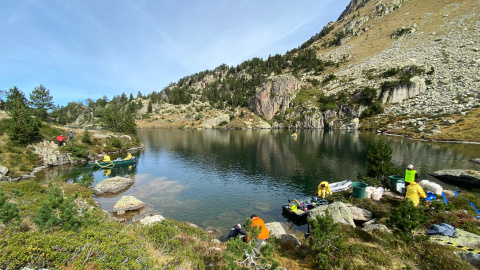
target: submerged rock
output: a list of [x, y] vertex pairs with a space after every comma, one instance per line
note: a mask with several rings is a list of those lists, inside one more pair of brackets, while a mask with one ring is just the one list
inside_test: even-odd
[[146, 204], [143, 202], [132, 196], [122, 196], [122, 198], [117, 202], [113, 208], [113, 212], [116, 213], [122, 211], [128, 211], [137, 210], [144, 207]]
[[95, 194], [97, 195], [101, 195], [107, 193], [117, 193], [126, 189], [131, 185], [134, 183], [134, 179], [123, 177], [117, 176], [112, 178], [106, 179], [97, 184], [94, 188]]
[[470, 170], [450, 169], [452, 170], [441, 170], [430, 173], [430, 175], [442, 180], [453, 182], [457, 184], [467, 184], [471, 186], [473, 186], [480, 187], [480, 171]]

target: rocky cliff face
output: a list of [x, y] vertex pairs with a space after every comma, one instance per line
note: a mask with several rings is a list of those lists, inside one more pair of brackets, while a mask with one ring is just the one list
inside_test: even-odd
[[[175, 106], [166, 103], [153, 108], [163, 113], [155, 118], [157, 122], [175, 111], [183, 112], [183, 116], [165, 120], [169, 125], [181, 121], [193, 127], [213, 127], [222, 122], [228, 122], [240, 115], [241, 108], [226, 108], [212, 101], [202, 99], [202, 92], [216, 84], [218, 90], [228, 89], [234, 94], [236, 86], [226, 87], [221, 83], [228, 79], [245, 81], [262, 78], [261, 85], [246, 92], [255, 94], [249, 97], [249, 109], [257, 115], [267, 119], [272, 128], [308, 128], [355, 129], [362, 125], [359, 119], [363, 112], [372, 110], [362, 96], [362, 89], [374, 89], [377, 99], [372, 101], [383, 104], [385, 112], [378, 117], [389, 115], [416, 115], [463, 114], [480, 105], [480, 25], [478, 14], [480, 3], [474, 0], [382, 0], [378, 1], [352, 0], [336, 22], [329, 23], [315, 38], [304, 44], [294, 53], [287, 56], [292, 59], [303, 50], [313, 50], [318, 59], [332, 63], [320, 72], [311, 67], [291, 68], [293, 62], [289, 59], [274, 76], [266, 72], [255, 74], [247, 64], [232, 68], [237, 72], [230, 72], [228, 67], [220, 67], [204, 76], [198, 73], [184, 80], [193, 82], [181, 85], [195, 91], [191, 104]], [[212, 108], [224, 111], [207, 116]], [[325, 103], [329, 98], [335, 102], [334, 106]], [[241, 125], [252, 126], [250, 120], [246, 120]], [[198, 118], [203, 123], [195, 123]]]
[[296, 93], [300, 90], [301, 84], [293, 75], [281, 75], [277, 76], [271, 77], [259, 88], [255, 92], [254, 103], [251, 109], [258, 115], [263, 115], [266, 119], [271, 120], [277, 111], [284, 111], [288, 108], [290, 103], [295, 97]]

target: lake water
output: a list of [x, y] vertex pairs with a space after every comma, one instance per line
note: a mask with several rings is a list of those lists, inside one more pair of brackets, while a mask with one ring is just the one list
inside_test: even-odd
[[[297, 139], [291, 138], [292, 130], [190, 130], [167, 129], [140, 129], [138, 135], [145, 145], [145, 149], [132, 154], [138, 158], [138, 165], [131, 169], [125, 167], [94, 171], [95, 183], [112, 176], [128, 174], [135, 178], [135, 184], [129, 189], [118, 196], [107, 198], [96, 198], [102, 208], [110, 212], [120, 197], [124, 195], [134, 196], [152, 207], [166, 217], [181, 221], [186, 221], [196, 224], [205, 229], [216, 227], [224, 236], [235, 223], [244, 223], [245, 219], [254, 213], [268, 222], [279, 221], [288, 223], [293, 230], [306, 231], [306, 226], [297, 226], [283, 218], [281, 206], [289, 199], [303, 198], [315, 194], [318, 184], [323, 181], [335, 182], [350, 179], [355, 181], [358, 172], [365, 173], [368, 145], [379, 139], [389, 142], [393, 149], [393, 161], [399, 168], [405, 168], [407, 164], [414, 164], [421, 178], [434, 180], [450, 190], [459, 188], [440, 182], [427, 174], [440, 169], [471, 169], [480, 170], [480, 166], [469, 161], [468, 159], [480, 157], [480, 145], [423, 142], [394, 137], [387, 137], [368, 132], [349, 132], [316, 130], [310, 131], [298, 131]], [[57, 177], [76, 179], [82, 172], [89, 171], [84, 164], [49, 168], [39, 177], [50, 179]]]

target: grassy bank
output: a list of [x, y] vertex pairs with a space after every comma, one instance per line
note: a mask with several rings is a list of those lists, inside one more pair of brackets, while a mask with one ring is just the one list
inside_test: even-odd
[[[252, 261], [267, 269], [282, 267], [288, 269], [476, 269], [456, 254], [461, 250], [431, 242], [421, 236], [413, 237], [392, 228], [394, 233], [375, 230], [369, 233], [358, 227], [334, 224], [326, 220], [322, 220], [321, 232], [331, 232], [331, 236], [313, 233], [311, 237], [306, 239], [300, 234], [296, 235], [302, 244], [300, 248], [290, 244], [282, 245], [279, 240], [270, 239], [268, 245], [261, 249], [261, 253], [248, 259], [246, 251], [253, 250], [251, 246], [240, 241], [218, 242], [201, 229], [169, 219], [151, 226], [144, 226], [140, 224], [119, 224], [94, 204], [91, 190], [76, 184], [65, 183], [60, 180], [46, 185], [33, 180], [16, 182], [1, 182], [0, 213], [13, 213], [10, 220], [2, 220], [4, 226], [0, 226], [0, 268], [20, 269], [25, 266], [58, 269], [245, 269], [253, 267]], [[438, 201], [435, 209], [428, 208], [424, 205], [417, 207], [419, 213], [427, 218], [417, 231], [421, 231], [430, 225], [445, 222], [474, 233], [479, 233], [475, 212], [468, 201], [480, 206], [480, 199], [466, 192], [462, 197], [451, 198], [448, 206]], [[388, 224], [391, 217], [404, 204], [401, 200], [385, 197], [380, 201], [366, 200], [351, 198], [351, 193], [335, 193], [330, 199], [355, 205], [373, 212], [374, 217], [382, 224]], [[317, 254], [331, 254], [328, 258], [319, 258]], [[333, 243], [332, 249], [321, 243]]]

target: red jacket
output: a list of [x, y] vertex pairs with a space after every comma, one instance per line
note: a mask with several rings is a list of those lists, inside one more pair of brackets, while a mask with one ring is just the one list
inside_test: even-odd
[[66, 137], [61, 135], [60, 134], [57, 138], [57, 141], [62, 142], [65, 138], [66, 140]]

